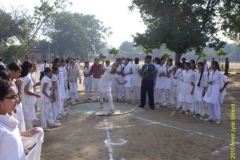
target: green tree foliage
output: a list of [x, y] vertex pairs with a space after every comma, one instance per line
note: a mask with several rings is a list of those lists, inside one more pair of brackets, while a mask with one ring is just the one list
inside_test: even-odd
[[10, 63], [17, 59], [18, 57], [19, 59], [18, 55], [19, 55], [21, 51], [24, 46], [20, 45], [10, 45], [9, 47], [8, 45], [2, 53], [1, 56], [4, 57], [4, 62], [6, 63]]
[[202, 50], [195, 50], [195, 54], [198, 56], [196, 62], [197, 63], [201, 57], [208, 57], [206, 56], [210, 55]]
[[85, 60], [91, 59], [93, 54], [99, 53], [101, 49], [105, 46], [105, 41], [106, 37], [110, 35], [111, 33], [107, 27], [103, 26], [102, 22], [97, 19], [94, 15], [86, 15], [75, 13], [62, 12], [54, 16], [52, 20], [52, 27], [53, 29], [48, 32], [52, 42], [52, 49], [60, 56], [72, 54], [79, 57], [80, 56]]
[[109, 54], [110, 54], [114, 55], [114, 59], [115, 61], [115, 56], [119, 54], [121, 52], [119, 50], [114, 47], [110, 49], [108, 49]]
[[173, 55], [171, 53], [167, 51], [168, 52], [164, 52], [160, 54], [160, 57], [169, 58]]
[[223, 56], [229, 55], [227, 54], [229, 53], [224, 50], [221, 49], [219, 50], [215, 53], [218, 57]]
[[177, 0], [153, 0], [149, 1], [143, 0], [132, 0], [132, 5], [129, 9], [138, 8], [140, 11], [143, 22], [147, 25], [147, 29], [144, 34], [137, 33], [134, 36], [134, 41], [137, 46], [141, 46], [144, 48], [160, 48], [164, 43], [168, 49], [176, 53], [176, 61], [180, 61], [181, 55], [193, 49], [201, 49], [206, 47], [207, 45], [211, 48], [219, 49], [225, 44], [217, 37], [216, 32], [218, 31], [215, 19], [218, 14], [219, 8], [221, 1], [219, 0], [208, 0], [204, 1], [200, 0], [193, 1]]
[[144, 48], [143, 53], [147, 55], [153, 53], [154, 50], [151, 48]]

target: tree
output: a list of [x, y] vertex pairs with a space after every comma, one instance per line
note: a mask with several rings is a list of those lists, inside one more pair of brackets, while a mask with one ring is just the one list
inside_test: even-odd
[[160, 54], [160, 57], [169, 58], [173, 55], [169, 52], [162, 52], [164, 53]]
[[153, 53], [153, 49], [151, 48], [145, 48], [143, 51], [143, 53], [147, 55]]
[[1, 27], [0, 32], [0, 44], [2, 43], [6, 43], [9, 39], [10, 38], [15, 36], [16, 37], [22, 34], [23, 34], [23, 33], [18, 23], [18, 20], [13, 18], [11, 14], [10, 13], [6, 13], [4, 10], [0, 9], [0, 29]]
[[199, 49], [206, 47], [207, 45], [211, 48], [218, 49], [224, 46], [224, 42], [220, 40], [216, 33], [218, 31], [215, 19], [218, 14], [220, 4], [220, 0], [192, 1], [178, 0], [180, 1], [170, 0], [153, 0], [149, 1], [143, 0], [132, 0], [132, 5], [129, 9], [138, 8], [140, 11], [143, 22], [147, 25], [147, 29], [144, 34], [136, 33], [133, 37], [135, 42], [137, 46], [141, 46], [144, 48], [160, 48], [164, 43], [168, 49], [176, 53], [176, 61], [180, 61], [181, 55], [185, 53], [194, 49]]
[[101, 21], [97, 20], [95, 16], [91, 15], [86, 15], [75, 13], [62, 12], [52, 17], [52, 27], [53, 29], [48, 32], [52, 42], [52, 49], [61, 56], [66, 55], [72, 54], [76, 56], [81, 56], [85, 60], [90, 60], [94, 54], [99, 53], [105, 45], [105, 41], [106, 37], [110, 35], [111, 33], [108, 28], [103, 25]]
[[[223, 56], [221, 57], [228, 55], [228, 52], [225, 51], [221, 49], [219, 50], [215, 53], [219, 58], [220, 63], [221, 61], [220, 60], [220, 56]], [[222, 67], [223, 69], [223, 65], [222, 63]], [[223, 63], [223, 60], [222, 61]]]
[[115, 55], [114, 56], [114, 62], [115, 60], [115, 56], [120, 53], [120, 51], [114, 47], [110, 49], [108, 49], [109, 54]]
[[197, 64], [200, 58], [203, 57], [207, 57], [208, 55], [208, 53], [207, 53], [202, 50], [195, 50], [195, 55], [197, 55], [198, 56], [196, 61], [196, 65]]

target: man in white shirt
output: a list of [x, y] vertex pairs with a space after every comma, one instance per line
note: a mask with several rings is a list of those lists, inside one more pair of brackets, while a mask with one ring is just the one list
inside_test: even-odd
[[45, 59], [43, 64], [42, 64], [40, 68], [40, 72], [44, 72], [45, 68], [49, 67], [49, 64], [48, 64], [46, 59]]

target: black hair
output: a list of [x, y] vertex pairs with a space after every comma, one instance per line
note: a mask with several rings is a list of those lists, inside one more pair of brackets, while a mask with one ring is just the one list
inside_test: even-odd
[[3, 101], [5, 96], [9, 93], [10, 87], [13, 86], [11, 82], [12, 81], [1, 79], [0, 80], [0, 91], [1, 89], [0, 96], [0, 101]]
[[105, 63], [110, 63], [110, 61], [108, 60], [106, 60]]
[[213, 64], [216, 65], [217, 69], [220, 71], [219, 63], [216, 61], [212, 61]]
[[58, 67], [54, 66], [52, 68], [53, 73], [58, 70], [59, 70]]
[[0, 56], [0, 61], [1, 63], [2, 59]]
[[136, 56], [134, 60], [135, 64], [139, 64], [139, 58], [137, 57]]
[[192, 62], [194, 65], [192, 69], [191, 67], [192, 70], [196, 69], [196, 66], [195, 61], [196, 60], [192, 59], [189, 61]]
[[40, 82], [44, 76], [45, 75], [47, 75], [45, 74], [53, 70], [50, 69], [52, 68], [46, 67], [43, 72], [41, 72], [40, 78]]
[[[202, 68], [202, 70], [199, 81], [198, 82], [197, 86], [200, 87], [200, 83], [202, 78], [202, 76], [204, 72], [204, 68]], [[198, 62], [198, 64], [202, 66], [203, 67], [204, 67], [204, 63], [202, 62]]]
[[185, 64], [189, 67], [190, 67], [190, 63], [188, 62], [183, 63]]
[[21, 76], [19, 77], [24, 77], [28, 75], [29, 73], [29, 69], [33, 67], [32, 63], [29, 61], [24, 61], [21, 66], [22, 70], [21, 71]]
[[65, 60], [63, 59], [61, 59], [61, 63], [65, 62]]
[[175, 65], [179, 67], [180, 69], [182, 65], [182, 63], [180, 62], [176, 62], [176, 64]]
[[186, 58], [182, 58], [182, 62], [185, 63], [186, 62]]
[[10, 76], [8, 72], [4, 70], [0, 70], [0, 77], [1, 79], [10, 81]]
[[152, 56], [148, 55], [144, 58], [146, 59], [147, 58], [152, 59]]
[[85, 65], [90, 63], [88, 62], [84, 62], [84, 68], [86, 68], [86, 66]]
[[6, 68], [2, 65], [0, 65], [0, 70], [6, 70]]
[[60, 61], [60, 58], [55, 58], [53, 62], [53, 65], [51, 66], [56, 66], [56, 63]]
[[47, 60], [45, 58], [44, 61], [45, 65], [47, 62]]
[[9, 70], [16, 71], [20, 71], [21, 69], [21, 68], [18, 64], [14, 63], [11, 63], [7, 65], [7, 67]]
[[168, 62], [169, 60], [171, 64], [170, 66], [172, 66], [172, 61], [174, 61], [170, 58], [168, 58]]

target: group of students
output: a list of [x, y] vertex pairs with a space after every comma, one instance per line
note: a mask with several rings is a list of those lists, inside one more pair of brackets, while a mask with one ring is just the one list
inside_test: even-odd
[[[119, 57], [116, 61], [110, 68], [110, 62], [103, 59], [102, 64], [99, 64], [99, 59], [96, 58], [92, 67], [88, 67], [90, 63], [86, 62], [83, 70], [85, 90], [85, 100], [88, 101], [90, 97], [91, 85], [94, 89], [94, 101], [96, 101], [98, 92], [99, 91], [100, 95], [100, 104], [102, 107], [103, 99], [101, 95], [107, 95], [111, 108], [110, 113], [114, 113], [114, 107], [112, 103], [112, 95], [110, 95], [112, 89], [116, 101], [121, 101], [125, 100], [127, 102], [131, 101], [131, 90], [133, 90], [134, 100], [137, 103], [141, 102], [140, 107], [144, 107], [146, 100], [146, 92], [149, 101], [149, 105], [151, 109], [155, 110], [155, 106], [158, 105], [167, 107], [179, 112], [181, 114], [187, 114], [195, 117], [199, 116], [201, 120], [212, 121], [215, 119], [216, 124], [221, 124], [221, 110], [220, 105], [223, 101], [226, 92], [225, 88], [229, 82], [226, 78], [220, 71], [219, 65], [217, 61], [212, 61], [209, 68], [205, 60], [202, 62], [198, 62], [195, 65], [195, 60], [191, 60], [187, 63], [183, 58], [183, 62], [177, 62], [174, 66], [172, 59], [160, 58], [156, 57], [153, 61], [151, 56], [147, 56], [145, 59], [145, 64], [141, 67], [139, 64], [139, 58], [134, 58], [134, 64], [129, 61], [131, 60], [127, 58], [123, 59]], [[209, 117], [204, 120], [204, 106], [208, 106]], [[103, 87], [108, 88], [107, 90], [103, 91]], [[107, 72], [102, 72], [104, 67]], [[148, 64], [146, 60], [150, 60]], [[102, 66], [106, 63], [106, 67]]]

